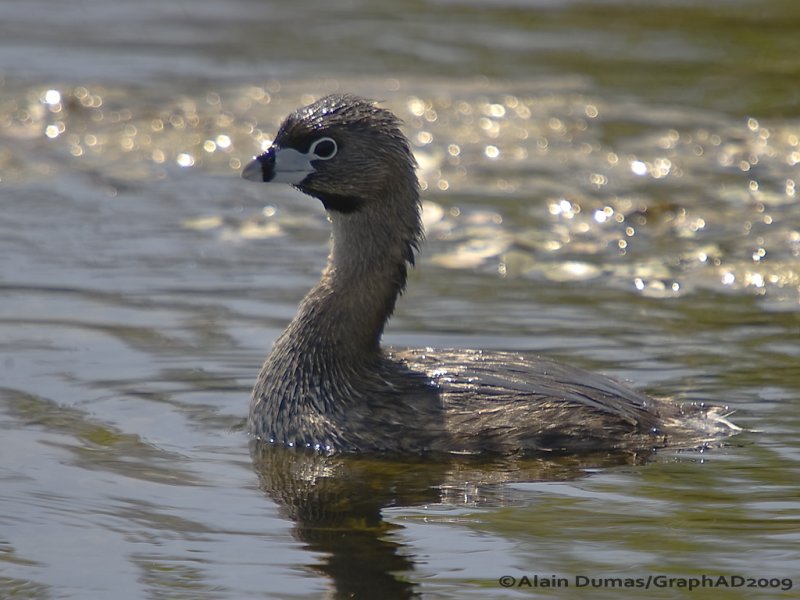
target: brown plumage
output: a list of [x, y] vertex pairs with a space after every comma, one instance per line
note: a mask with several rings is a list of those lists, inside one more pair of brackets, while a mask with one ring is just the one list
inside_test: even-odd
[[250, 403], [249, 428], [254, 435], [271, 442], [326, 451], [469, 452], [644, 450], [669, 445], [692, 446], [729, 434], [737, 428], [726, 421], [719, 408], [651, 399], [608, 378], [570, 366], [522, 354], [463, 350], [383, 350], [379, 344], [383, 329], [406, 282], [406, 268], [412, 263], [422, 235], [416, 164], [397, 117], [372, 102], [350, 95], [330, 95], [294, 112], [282, 124], [271, 148], [244, 168], [244, 178], [288, 183], [323, 202], [333, 227], [331, 254], [320, 281], [301, 302], [298, 313], [276, 342], [261, 371]]

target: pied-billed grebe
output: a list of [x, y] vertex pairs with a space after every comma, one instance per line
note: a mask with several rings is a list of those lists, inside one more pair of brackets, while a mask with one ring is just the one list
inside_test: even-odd
[[406, 275], [422, 237], [419, 192], [415, 160], [394, 114], [364, 99], [348, 95], [330, 95], [294, 112], [283, 122], [270, 149], [245, 166], [243, 177], [255, 181], [287, 183], [323, 202], [332, 224], [332, 248], [320, 282], [303, 298], [297, 314], [275, 344], [260, 373], [250, 403], [249, 428], [257, 437], [270, 442], [325, 451], [454, 452], [580, 451], [610, 449], [635, 450], [674, 445], [696, 445], [737, 429], [722, 416], [721, 409], [652, 399], [607, 378], [571, 366], [518, 354], [469, 350], [383, 350], [380, 343], [383, 330], [406, 283]]

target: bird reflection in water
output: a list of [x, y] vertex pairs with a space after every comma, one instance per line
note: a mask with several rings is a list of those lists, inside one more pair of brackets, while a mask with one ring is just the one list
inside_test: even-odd
[[311, 551], [325, 556], [320, 563], [308, 566], [312, 570], [329, 578], [333, 586], [332, 598], [411, 598], [419, 596], [420, 590], [414, 580], [415, 561], [412, 550], [404, 545], [393, 532], [403, 527], [385, 520], [382, 513], [383, 508], [421, 506], [431, 504], [502, 506], [523, 502], [530, 503], [530, 494], [502, 484], [518, 482], [565, 481], [584, 477], [590, 468], [642, 463], [654, 454], [617, 453], [593, 455], [514, 456], [490, 457], [437, 455], [391, 457], [382, 455], [325, 455], [309, 450], [289, 448], [252, 440], [251, 455], [261, 490], [280, 507], [282, 515], [295, 523], [293, 535]]

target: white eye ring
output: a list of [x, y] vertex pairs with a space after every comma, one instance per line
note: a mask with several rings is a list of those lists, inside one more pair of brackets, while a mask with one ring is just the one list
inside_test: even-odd
[[[314, 155], [318, 160], [330, 160], [338, 153], [338, 146], [335, 140], [329, 137], [322, 137], [311, 144], [308, 154]], [[316, 152], [317, 147], [325, 143], [329, 143], [332, 145], [332, 149], [327, 152], [327, 154], [320, 154]]]

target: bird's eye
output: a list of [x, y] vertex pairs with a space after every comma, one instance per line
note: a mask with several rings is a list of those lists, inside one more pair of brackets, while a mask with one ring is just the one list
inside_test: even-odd
[[328, 160], [334, 157], [338, 151], [338, 147], [335, 141], [329, 137], [323, 137], [313, 143], [310, 148], [309, 153], [314, 155], [317, 159]]

